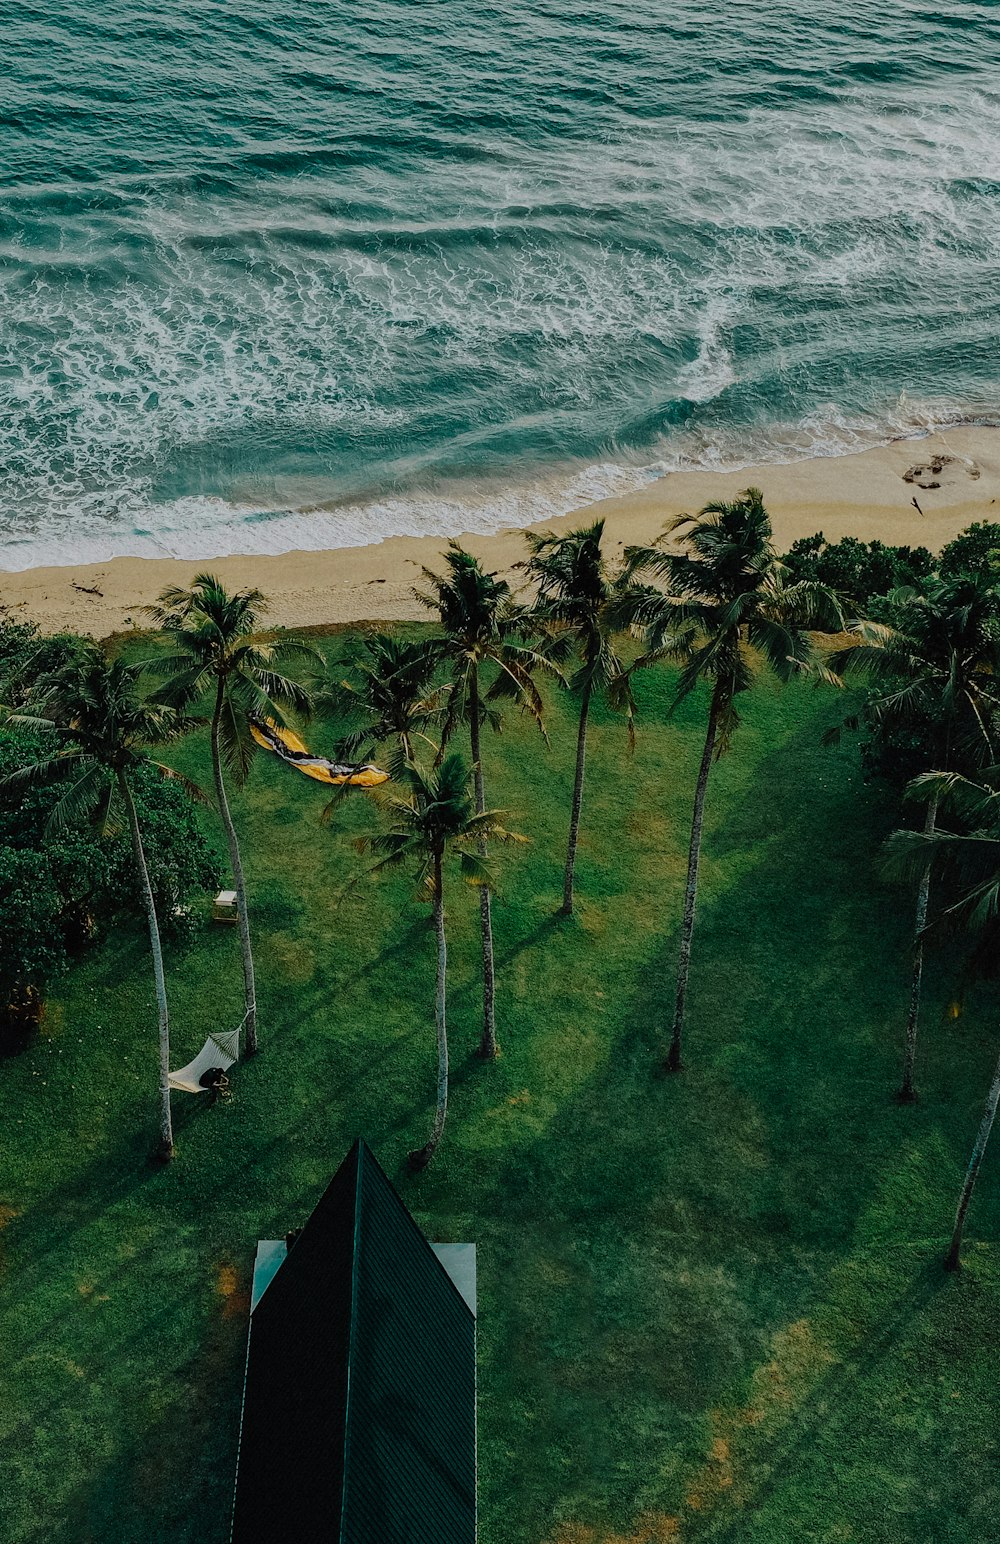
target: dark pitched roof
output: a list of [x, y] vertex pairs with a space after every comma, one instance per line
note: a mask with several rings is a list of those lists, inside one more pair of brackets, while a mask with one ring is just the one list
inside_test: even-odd
[[365, 1143], [359, 1141], [353, 1147], [252, 1314], [232, 1538], [237, 1544], [473, 1544], [475, 1537], [475, 1318]]

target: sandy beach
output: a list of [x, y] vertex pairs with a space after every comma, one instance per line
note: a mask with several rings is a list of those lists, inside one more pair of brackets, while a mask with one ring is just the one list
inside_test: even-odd
[[[670, 518], [755, 484], [763, 490], [780, 551], [798, 538], [821, 530], [829, 541], [848, 535], [938, 549], [973, 520], [1000, 519], [1000, 428], [964, 427], [851, 455], [753, 467], [730, 473], [702, 471], [673, 473], [626, 497], [602, 500], [545, 524], [559, 530], [602, 515], [607, 521], [609, 550], [654, 538]], [[272, 622], [287, 626], [413, 619], [424, 613], [412, 593], [422, 565], [434, 566], [444, 539], [400, 537], [363, 547], [262, 556], [243, 555], [207, 560], [120, 558], [98, 564], [49, 567], [0, 574], [0, 604], [10, 616], [33, 619], [44, 631], [72, 630], [100, 637], [147, 624], [143, 611], [167, 584], [186, 583], [195, 573], [210, 569], [233, 589], [256, 585], [270, 598]], [[466, 543], [489, 567], [517, 580], [516, 565], [525, 553], [520, 531], [510, 530], [487, 536], [470, 535]]]

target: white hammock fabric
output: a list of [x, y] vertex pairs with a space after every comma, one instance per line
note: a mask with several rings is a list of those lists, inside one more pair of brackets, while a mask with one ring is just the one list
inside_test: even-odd
[[211, 1068], [220, 1066], [227, 1071], [239, 1058], [239, 1042], [242, 1024], [235, 1029], [209, 1036], [201, 1050], [193, 1060], [183, 1068], [170, 1072], [168, 1076], [169, 1087], [197, 1094], [207, 1092], [206, 1088], [199, 1081], [203, 1074]]

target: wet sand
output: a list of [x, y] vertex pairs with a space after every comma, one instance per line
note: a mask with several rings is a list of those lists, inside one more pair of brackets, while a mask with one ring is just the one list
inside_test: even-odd
[[[602, 500], [544, 524], [544, 528], [567, 529], [602, 516], [607, 520], [606, 546], [611, 555], [628, 544], [649, 542], [677, 513], [698, 511], [709, 500], [730, 498], [750, 484], [762, 488], [780, 552], [796, 539], [821, 530], [829, 541], [848, 535], [938, 549], [973, 520], [1000, 520], [1000, 428], [964, 427], [847, 456], [808, 459], [789, 465], [760, 465], [733, 473], [675, 472], [626, 497]], [[46, 632], [70, 630], [101, 637], [149, 623], [143, 611], [168, 584], [186, 584], [197, 572], [212, 571], [231, 589], [256, 586], [270, 598], [270, 621], [290, 627], [353, 622], [416, 619], [426, 614], [412, 593], [423, 565], [434, 567], [445, 542], [441, 537], [400, 537], [363, 547], [193, 561], [168, 558], [120, 558], [97, 564], [79, 564], [0, 573], [0, 604], [9, 616], [34, 619]], [[489, 567], [518, 582], [516, 565], [526, 552], [520, 531], [512, 530], [486, 536], [470, 535], [465, 543]]]

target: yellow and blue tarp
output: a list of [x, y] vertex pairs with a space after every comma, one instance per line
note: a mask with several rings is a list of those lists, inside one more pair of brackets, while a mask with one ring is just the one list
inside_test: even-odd
[[298, 735], [289, 729], [280, 727], [270, 720], [256, 719], [250, 723], [251, 732], [258, 745], [269, 750], [310, 778], [331, 786], [375, 787], [389, 780], [389, 774], [373, 764], [340, 764], [312, 754]]

